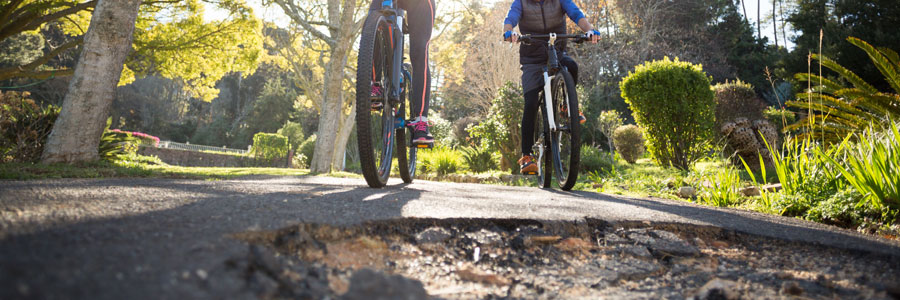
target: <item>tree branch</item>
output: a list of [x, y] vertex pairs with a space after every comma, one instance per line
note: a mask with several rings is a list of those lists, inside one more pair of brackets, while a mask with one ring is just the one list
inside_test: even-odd
[[307, 19], [299, 14], [304, 11], [293, 3], [289, 3], [284, 0], [274, 0], [274, 2], [280, 6], [285, 13], [287, 15], [297, 24], [317, 38], [322, 40], [332, 47], [338, 42], [332, 38], [316, 28]]
[[19, 70], [12, 70], [12, 72], [5, 72], [9, 69], [15, 69], [13, 68], [5, 68], [0, 70], [0, 81], [9, 79], [14, 78], [24, 78], [41, 79], [45, 79], [53, 77], [65, 77], [70, 76], [74, 74], [74, 69], [65, 69], [45, 70], [37, 71], [29, 70], [25, 71]]

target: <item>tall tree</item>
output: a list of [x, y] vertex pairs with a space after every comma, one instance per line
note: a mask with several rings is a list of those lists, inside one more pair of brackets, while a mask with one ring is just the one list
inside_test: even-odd
[[773, 31], [774, 37], [775, 47], [778, 48], [778, 34], [777, 13], [777, 0], [773, 0], [772, 5], [773, 3], [772, 10], [772, 17]]
[[318, 104], [320, 115], [315, 150], [310, 166], [311, 172], [329, 172], [342, 167], [347, 144], [354, 124], [355, 105], [349, 100], [353, 97], [344, 97], [345, 81], [353, 72], [347, 72], [348, 60], [352, 54], [352, 48], [364, 20], [363, 6], [359, 0], [327, 0], [322, 6], [320, 2], [313, 3], [303, 0], [273, 0], [291, 20], [294, 25], [300, 28], [313, 39], [324, 43], [322, 55], [327, 57], [327, 61], [322, 60], [324, 66], [323, 83], [321, 90], [321, 99]]
[[100, 0], [91, 19], [90, 25], [84, 39], [84, 47], [64, 101], [59, 118], [54, 125], [42, 157], [44, 163], [66, 162], [70, 163], [96, 160], [98, 156], [98, 146], [111, 103], [124, 66], [124, 62], [129, 52], [136, 18], [141, 0]]

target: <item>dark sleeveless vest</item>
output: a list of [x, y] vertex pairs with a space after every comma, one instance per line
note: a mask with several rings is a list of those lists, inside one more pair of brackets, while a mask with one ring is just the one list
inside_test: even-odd
[[[522, 34], [547, 34], [551, 33], [566, 34], [566, 15], [559, 1], [560, 0], [545, 0], [541, 1], [529, 0], [521, 0], [522, 8], [522, 15], [518, 25], [519, 29]], [[547, 59], [546, 38], [541, 41], [534, 41], [530, 45], [520, 44], [520, 64], [545, 64]], [[565, 51], [566, 43], [564, 39], [556, 42], [557, 52]]]

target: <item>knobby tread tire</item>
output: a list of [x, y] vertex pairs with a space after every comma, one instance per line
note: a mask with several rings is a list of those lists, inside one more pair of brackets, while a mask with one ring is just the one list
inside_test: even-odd
[[570, 129], [569, 136], [571, 147], [571, 151], [569, 160], [568, 173], [565, 181], [558, 182], [562, 190], [568, 191], [572, 189], [577, 181], [579, 169], [580, 157], [580, 137], [581, 125], [579, 122], [579, 115], [578, 98], [574, 80], [570, 73], [565, 69], [561, 69], [560, 73], [563, 77], [566, 89], [568, 102], [569, 119]]
[[[378, 170], [376, 166], [376, 159], [372, 142], [371, 114], [371, 81], [373, 69], [375, 44], [378, 26], [382, 16], [376, 13], [368, 14], [361, 36], [358, 57], [357, 78], [356, 82], [357, 98], [356, 120], [358, 137], [357, 138], [360, 157], [360, 163], [364, 178], [369, 186], [373, 188], [380, 188], [385, 186], [388, 176], [378, 176]], [[389, 101], [384, 102], [388, 106]], [[387, 173], [391, 172], [389, 167]]]

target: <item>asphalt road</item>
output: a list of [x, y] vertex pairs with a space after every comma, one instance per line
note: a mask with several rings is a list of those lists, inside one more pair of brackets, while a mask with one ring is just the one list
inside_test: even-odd
[[549, 220], [601, 219], [613, 223], [642, 221], [713, 226], [744, 233], [896, 257], [900, 255], [900, 243], [821, 224], [745, 211], [705, 207], [679, 201], [624, 197], [586, 192], [569, 192], [505, 186], [418, 181], [407, 185], [394, 178], [385, 189], [369, 189], [362, 180], [321, 177], [255, 177], [246, 179], [217, 181], [146, 179], [0, 181], [0, 299], [41, 298], [139, 299], [150, 298], [255, 298], [253, 294], [243, 288], [245, 281], [240, 273], [228, 269], [226, 261], [247, 254], [247, 245], [227, 235], [244, 231], [275, 229], [302, 222], [313, 222], [343, 225], [373, 220], [413, 217], [453, 218], [515, 218]]

